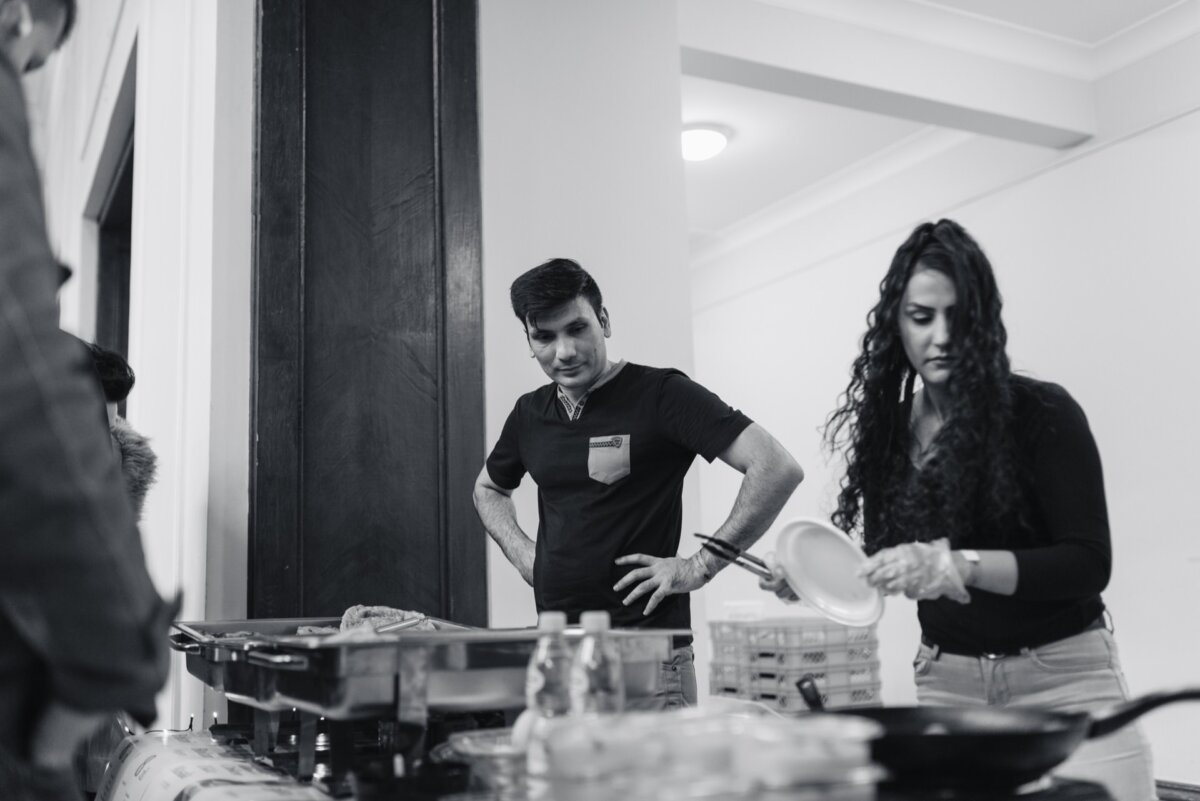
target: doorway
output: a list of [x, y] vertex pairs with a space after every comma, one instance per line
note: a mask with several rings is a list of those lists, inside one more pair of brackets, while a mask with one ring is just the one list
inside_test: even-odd
[[[119, 160], [114, 178], [97, 218], [98, 230], [98, 272], [96, 298], [96, 321], [95, 342], [127, 359], [128, 355], [133, 191], [133, 132], [131, 129]], [[118, 413], [123, 416], [126, 412], [124, 399], [118, 405]]]

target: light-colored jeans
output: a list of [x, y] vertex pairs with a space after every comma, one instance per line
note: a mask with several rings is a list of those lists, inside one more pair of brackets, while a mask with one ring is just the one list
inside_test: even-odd
[[[1101, 627], [1011, 656], [989, 658], [940, 653], [937, 648], [922, 644], [913, 663], [919, 703], [926, 705], [1036, 707], [1065, 712], [1098, 711], [1130, 697], [1112, 634]], [[1068, 760], [1053, 771], [1055, 775], [1102, 783], [1116, 801], [1151, 801], [1155, 796], [1150, 750], [1139, 726], [1127, 725], [1107, 736], [1085, 741]]]

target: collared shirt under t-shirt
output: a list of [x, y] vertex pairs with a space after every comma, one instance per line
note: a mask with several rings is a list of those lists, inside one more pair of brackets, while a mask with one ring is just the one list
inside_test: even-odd
[[677, 556], [682, 524], [682, 487], [685, 476], [697, 453], [711, 463], [752, 421], [678, 370], [629, 364], [587, 394], [585, 408], [572, 420], [552, 383], [519, 397], [486, 464], [491, 479], [501, 488], [516, 489], [526, 472], [537, 482], [539, 519], [534, 570], [534, 592], [538, 610], [562, 610], [574, 621], [583, 610], [608, 610], [616, 627], [691, 628], [688, 595], [669, 595], [649, 617], [642, 614], [649, 596], [639, 598], [627, 608], [620, 603], [630, 588], [615, 593], [612, 586], [635, 566], [616, 566], [616, 557], [637, 553], [661, 557]]

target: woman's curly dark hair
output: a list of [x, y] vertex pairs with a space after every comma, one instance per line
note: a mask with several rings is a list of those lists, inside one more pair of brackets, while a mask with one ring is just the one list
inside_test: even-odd
[[[825, 438], [830, 450], [844, 450], [847, 466], [832, 521], [842, 530], [861, 533], [867, 552], [902, 543], [948, 537], [952, 544], [1002, 544], [1017, 488], [1010, 434], [1013, 401], [1001, 299], [990, 262], [975, 241], [957, 222], [945, 219], [919, 225], [898, 249], [880, 286], [880, 299], [867, 317], [868, 328], [840, 407], [827, 420]], [[906, 356], [899, 329], [902, 299], [909, 280], [918, 265], [944, 273], [956, 287], [956, 303], [951, 315], [952, 371], [947, 383], [945, 420], [932, 445], [932, 457], [917, 471], [910, 462], [911, 433], [910, 421], [916, 372]]]

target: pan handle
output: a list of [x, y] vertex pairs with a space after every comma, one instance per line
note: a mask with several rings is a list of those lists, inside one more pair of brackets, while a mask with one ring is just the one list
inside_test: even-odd
[[198, 654], [202, 651], [200, 644], [186, 639], [183, 635], [171, 635], [169, 638], [169, 644], [172, 649], [187, 654]]
[[814, 676], [810, 673], [807, 673], [796, 682], [796, 686], [802, 698], [810, 711], [823, 711], [825, 708], [821, 693], [816, 685]]
[[249, 651], [246, 659], [252, 664], [260, 666], [271, 667], [292, 671], [304, 671], [308, 669], [309, 660], [306, 655], [292, 654], [276, 654], [257, 651]]
[[1165, 704], [1186, 700], [1200, 700], [1200, 687], [1191, 687], [1170, 691], [1164, 691], [1147, 694], [1116, 705], [1103, 712], [1093, 716], [1088, 731], [1087, 738], [1103, 737], [1124, 726], [1149, 711]]

